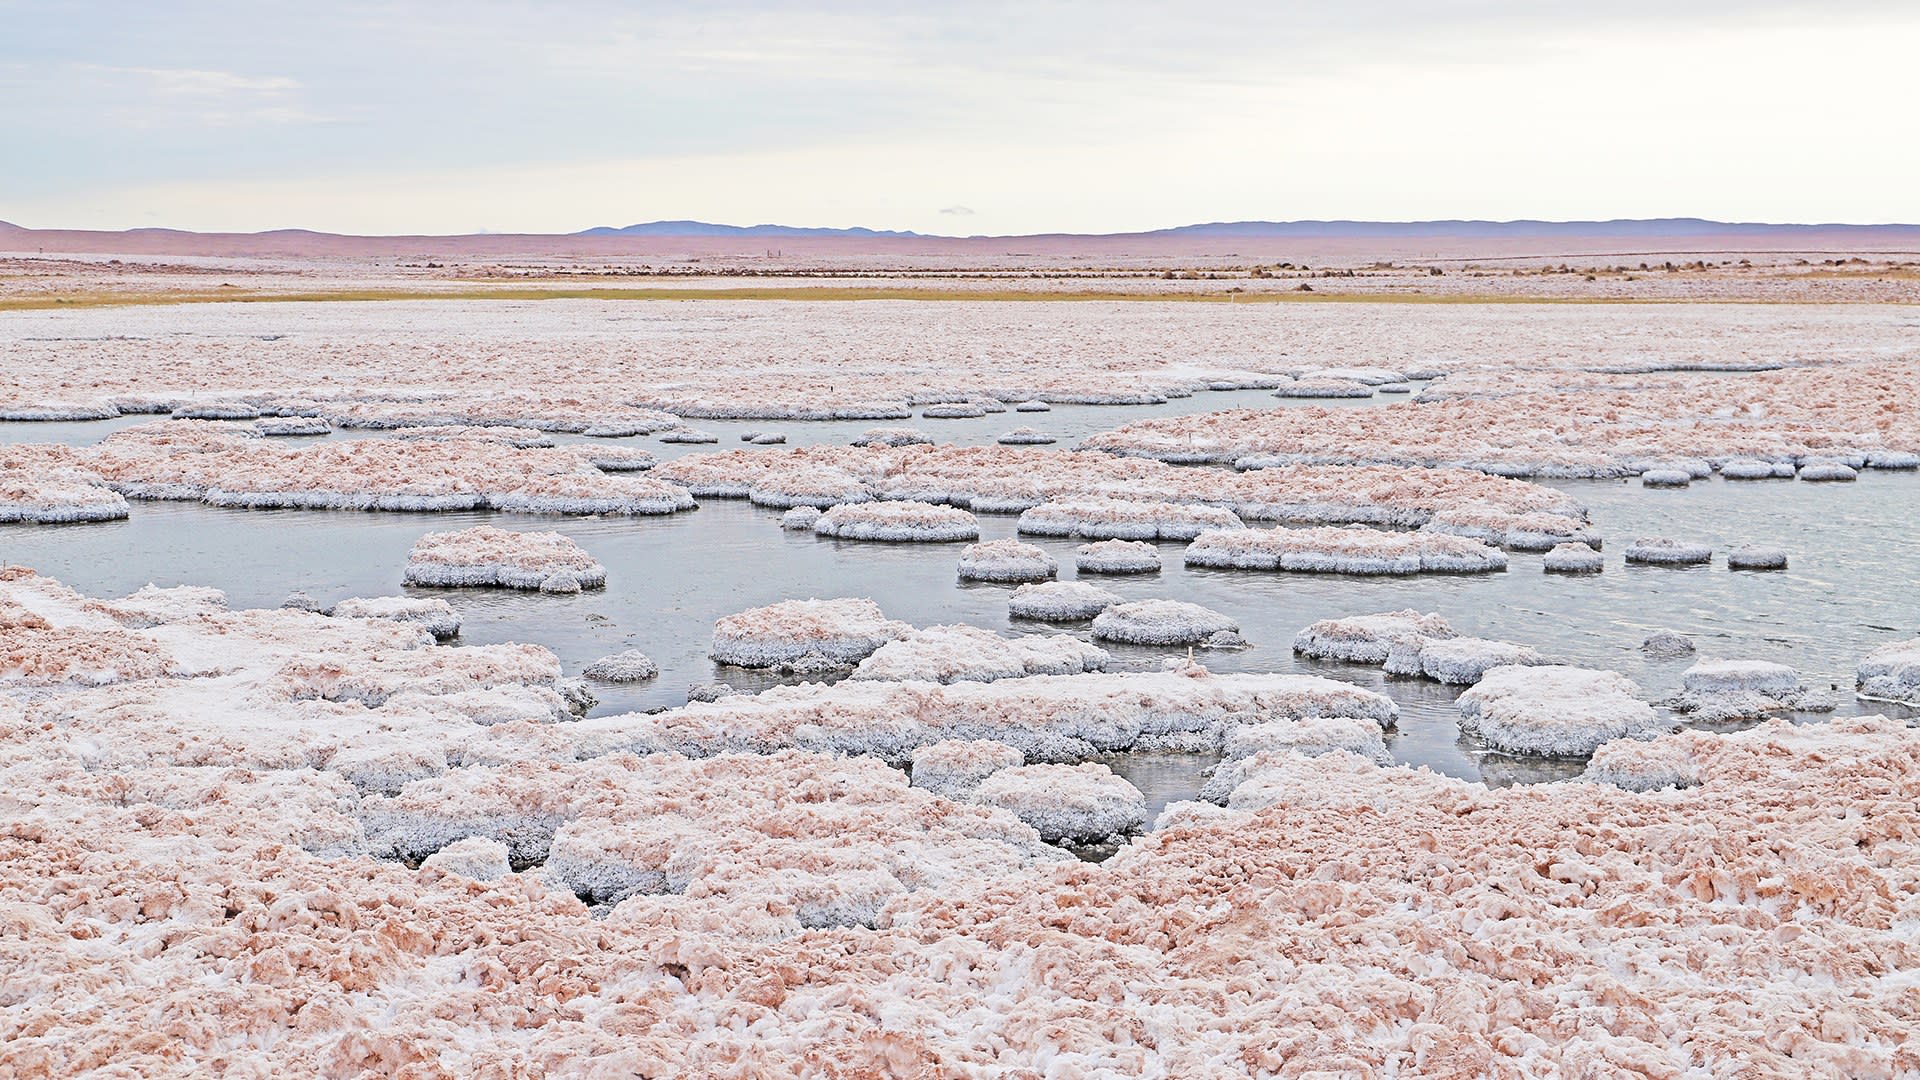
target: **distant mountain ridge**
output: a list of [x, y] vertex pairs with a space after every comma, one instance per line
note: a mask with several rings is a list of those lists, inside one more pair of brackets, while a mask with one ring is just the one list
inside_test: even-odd
[[571, 235], [584, 236], [696, 236], [719, 237], [824, 237], [830, 236], [918, 238], [927, 235], [911, 231], [877, 230], [862, 227], [840, 228], [806, 227], [766, 224], [739, 226], [688, 220], [669, 220], [642, 223], [619, 227], [602, 226], [584, 230]]
[[1541, 219], [1494, 220], [1478, 219], [1444, 219], [1413, 221], [1377, 221], [1352, 219], [1268, 220], [1198, 223], [1162, 229], [1113, 233], [1056, 233], [961, 237], [860, 227], [838, 228], [766, 224], [740, 226], [689, 220], [661, 220], [618, 227], [600, 226], [571, 234], [578, 236], [726, 237], [886, 237], [932, 239], [1017, 239], [1028, 235], [1054, 237], [1128, 237], [1381, 238], [1461, 238], [1510, 236], [1667, 237], [1826, 233], [1909, 230], [1920, 236], [1920, 225], [1888, 224], [1729, 222], [1692, 217], [1554, 221]]

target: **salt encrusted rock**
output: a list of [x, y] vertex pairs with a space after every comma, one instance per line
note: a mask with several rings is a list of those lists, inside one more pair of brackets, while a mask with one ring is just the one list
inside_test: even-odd
[[1685, 565], [1708, 563], [1712, 554], [1711, 546], [1662, 536], [1638, 539], [1625, 550], [1626, 562], [1653, 565]]
[[287, 609], [312, 613], [326, 614], [329, 609], [303, 590], [296, 590], [288, 595], [282, 602], [281, 607]]
[[125, 519], [129, 511], [125, 497], [105, 485], [100, 476], [77, 466], [66, 447], [8, 446], [0, 443], [0, 524], [15, 523], [60, 524]]
[[1696, 646], [1690, 638], [1670, 630], [1659, 630], [1644, 639], [1641, 646], [1642, 653], [1654, 659], [1673, 659], [1693, 655], [1696, 651]]
[[577, 716], [584, 716], [599, 702], [597, 697], [582, 679], [561, 679], [556, 682], [555, 687], [569, 711]]
[[1543, 557], [1543, 571], [1553, 573], [1596, 573], [1604, 570], [1604, 558], [1601, 553], [1582, 543], [1564, 543], [1556, 546]]
[[1047, 674], [1074, 674], [1104, 670], [1110, 657], [1104, 650], [1069, 635], [1033, 635], [1005, 638], [986, 629], [963, 624], [923, 628], [885, 644], [859, 663], [851, 677], [855, 679], [949, 683], [964, 681], [982, 682]]
[[1299, 375], [1298, 379], [1309, 380], [1326, 379], [1352, 382], [1373, 386], [1401, 383], [1412, 377], [1397, 370], [1379, 367], [1351, 366], [1347, 367], [1333, 367], [1307, 370]]
[[1251, 647], [1251, 643], [1236, 630], [1221, 630], [1209, 635], [1206, 640], [1200, 643], [1201, 647], [1212, 649], [1238, 649]]
[[1392, 644], [1384, 663], [1384, 670], [1390, 674], [1426, 677], [1450, 685], [1470, 685], [1478, 682], [1488, 671], [1501, 666], [1542, 666], [1548, 662], [1532, 648], [1509, 642], [1468, 637], [1456, 637], [1448, 639], [1418, 638]]
[[1058, 567], [1052, 556], [1039, 547], [1009, 538], [968, 545], [963, 552], [958, 565], [959, 580], [998, 583], [1034, 582], [1052, 579], [1057, 575]]
[[627, 650], [597, 659], [582, 670], [583, 677], [618, 683], [628, 683], [650, 680], [658, 676], [659, 670], [657, 663], [640, 650]]
[[1134, 644], [1159, 646], [1197, 644], [1222, 631], [1239, 631], [1238, 623], [1231, 617], [1195, 604], [1173, 600], [1156, 599], [1117, 604], [1106, 608], [1093, 620], [1092, 633], [1096, 639]]
[[1047, 412], [1051, 410], [1051, 405], [1042, 400], [1027, 400], [1016, 403], [1013, 407], [1016, 412], [1024, 413]]
[[[1692, 457], [1645, 459], [1632, 462], [1632, 467], [1644, 474], [1651, 472], [1670, 473], [1684, 473], [1689, 481], [1707, 479], [1714, 472], [1712, 464], [1703, 458]], [[1685, 486], [1673, 484], [1670, 476], [1667, 481], [1670, 486]]]
[[1663, 703], [1699, 722], [1718, 722], [1759, 717], [1786, 711], [1825, 712], [1836, 707], [1833, 698], [1802, 683], [1796, 670], [1784, 664], [1762, 661], [1721, 660], [1698, 663], [1684, 673], [1681, 693]]
[[1187, 547], [1184, 558], [1187, 566], [1301, 572], [1366, 574], [1475, 573], [1504, 570], [1509, 562], [1504, 552], [1472, 539], [1436, 533], [1392, 533], [1358, 526], [1340, 527], [1220, 530], [1202, 533]]
[[1646, 487], [1685, 487], [1691, 484], [1693, 477], [1690, 472], [1677, 469], [1652, 469], [1641, 474], [1642, 485]]
[[1138, 832], [1147, 820], [1145, 795], [1102, 763], [1085, 763], [1077, 765], [1045, 764], [1015, 766], [994, 772], [974, 788], [973, 802], [1010, 811], [1039, 832], [1043, 840], [1052, 843], [1094, 844]]
[[854, 446], [861, 447], [869, 446], [896, 447], [915, 445], [932, 445], [936, 442], [932, 437], [915, 429], [906, 427], [877, 427], [868, 430], [850, 443]]
[[1186, 827], [1205, 828], [1231, 815], [1223, 806], [1209, 802], [1190, 800], [1180, 800], [1166, 804], [1151, 825], [1151, 831], [1157, 832]]
[[953, 507], [914, 501], [888, 501], [836, 505], [824, 511], [813, 525], [816, 534], [835, 538], [895, 542], [953, 542], [975, 540], [979, 535], [978, 521], [972, 513]]
[[983, 404], [972, 402], [948, 402], [928, 405], [921, 410], [921, 417], [929, 419], [968, 418], [984, 417], [989, 411]]
[[1788, 568], [1788, 553], [1782, 548], [1764, 545], [1742, 544], [1731, 549], [1727, 556], [1728, 569], [1745, 570], [1775, 570]]
[[172, 411], [172, 418], [177, 419], [220, 421], [253, 420], [259, 418], [261, 414], [257, 407], [246, 402], [230, 401], [207, 401], [181, 405]]
[[612, 445], [594, 445], [579, 448], [577, 452], [592, 466], [604, 472], [634, 472], [652, 469], [659, 463], [653, 454], [639, 447]]
[[1780, 478], [1792, 478], [1796, 472], [1792, 462], [1772, 462], [1751, 458], [1736, 458], [1723, 463], [1720, 469], [1721, 476], [1729, 480], [1754, 480]]
[[715, 623], [711, 654], [713, 660], [742, 667], [771, 668], [802, 673], [824, 672], [856, 665], [886, 643], [909, 636], [913, 627], [886, 617], [871, 599], [843, 598], [786, 601], [725, 616]]
[[948, 740], [916, 748], [912, 754], [911, 785], [950, 799], [969, 802], [980, 783], [996, 772], [1025, 764], [1025, 757], [1019, 750], [1000, 742], [989, 740]]
[[1060, 622], [1092, 619], [1108, 607], [1121, 602], [1121, 596], [1112, 592], [1084, 582], [1070, 581], [1066, 582], [1046, 582], [1020, 585], [1009, 599], [1009, 615], [1014, 618]]
[[1514, 513], [1496, 507], [1470, 505], [1442, 507], [1421, 527], [1422, 531], [1468, 537], [1488, 544], [1519, 551], [1546, 551], [1562, 543], [1575, 542], [1598, 549], [1602, 543], [1600, 536], [1582, 519], [1568, 514], [1549, 512]]
[[121, 626], [133, 629], [144, 629], [176, 622], [197, 616], [227, 612], [227, 598], [224, 592], [215, 588], [196, 586], [181, 586], [162, 588], [150, 583], [128, 596], [115, 600], [88, 600], [83, 604], [87, 611], [106, 615]]
[[798, 506], [784, 511], [781, 520], [782, 528], [789, 531], [812, 531], [823, 512], [820, 508], [809, 506]]
[[435, 598], [371, 597], [367, 598], [349, 598], [336, 602], [326, 613], [337, 618], [382, 618], [417, 626], [437, 639], [448, 639], [459, 635], [461, 618], [447, 601]]
[[1162, 567], [1160, 555], [1152, 544], [1140, 541], [1108, 540], [1081, 545], [1076, 551], [1076, 570], [1082, 574], [1133, 574], [1158, 573]]
[[1687, 741], [1683, 737], [1646, 740], [1629, 738], [1612, 741], [1597, 748], [1579, 779], [1591, 782], [1610, 784], [1628, 791], [1643, 792], [1692, 787], [1699, 783], [1695, 760]]
[[1049, 502], [1028, 509], [1020, 515], [1017, 528], [1021, 534], [1057, 537], [1073, 536], [1091, 540], [1114, 539], [1137, 540], [1190, 540], [1209, 529], [1243, 529], [1245, 524], [1231, 511], [1213, 506], [1113, 499], [1087, 499], [1062, 502]]
[[486, 836], [470, 836], [452, 843], [424, 859], [421, 864], [422, 869], [443, 874], [453, 874], [482, 882], [496, 881], [512, 872], [510, 863], [509, 850], [505, 844]]
[[1859, 664], [1856, 671], [1858, 692], [1863, 697], [1920, 705], [1920, 637], [1880, 647], [1869, 653]]
[[1864, 463], [1866, 467], [1881, 469], [1902, 470], [1920, 469], [1920, 453], [1886, 450], [1878, 450], [1868, 452]]
[[864, 482], [835, 470], [813, 469], [793, 472], [780, 476], [777, 483], [762, 481], [748, 485], [743, 493], [754, 504], [775, 508], [810, 506], [825, 510], [840, 505], [849, 505], [866, 502], [874, 497]]
[[569, 538], [557, 532], [512, 532], [483, 524], [463, 531], [424, 534], [411, 549], [403, 581], [408, 585], [435, 587], [495, 587], [548, 591], [573, 591], [605, 587], [606, 571]]
[[1678, 721], [1661, 715], [1639, 697], [1640, 687], [1617, 672], [1556, 665], [1493, 667], [1458, 698], [1462, 731], [1479, 736], [1490, 748], [1506, 752], [1562, 757], [1586, 757], [1602, 744], [1620, 738], [1645, 738], [1673, 729]]
[[1345, 379], [1321, 378], [1317, 379], [1302, 379], [1282, 386], [1273, 392], [1273, 396], [1281, 398], [1364, 398], [1374, 396], [1375, 391], [1372, 386]]
[[1030, 427], [1023, 426], [1008, 431], [999, 436], [996, 440], [1000, 445], [1048, 445], [1058, 442], [1057, 437]]
[[1457, 634], [1441, 615], [1404, 609], [1398, 611], [1323, 620], [1311, 624], [1296, 635], [1292, 645], [1293, 651], [1305, 656], [1367, 664], [1384, 664], [1395, 645], [1454, 638]]
[[698, 429], [687, 428], [668, 431], [658, 435], [659, 442], [676, 444], [713, 444], [719, 441], [718, 434]]
[[708, 703], [715, 702], [727, 697], [739, 695], [743, 693], [725, 682], [694, 684], [687, 689], [687, 697], [690, 703]]
[[742, 433], [741, 440], [754, 445], [783, 445], [786, 441], [786, 435], [781, 432], [768, 432], [751, 431]]
[[285, 437], [300, 436], [316, 436], [330, 434], [334, 428], [324, 417], [313, 417], [284, 417], [262, 418], [254, 423], [254, 427], [263, 436]]
[[1843, 462], [1827, 459], [1811, 459], [1802, 463], [1797, 475], [1800, 480], [1812, 482], [1849, 482], [1857, 479], [1857, 471]]
[[1347, 717], [1316, 717], [1300, 719], [1288, 719], [1238, 726], [1226, 732], [1223, 742], [1223, 760], [1210, 773], [1198, 797], [1208, 803], [1225, 805], [1234, 790], [1247, 780], [1250, 773], [1264, 767], [1270, 759], [1254, 760], [1264, 754], [1275, 754], [1286, 751], [1311, 756], [1342, 751], [1355, 754], [1382, 766], [1393, 762], [1385, 746], [1380, 725], [1370, 719]]

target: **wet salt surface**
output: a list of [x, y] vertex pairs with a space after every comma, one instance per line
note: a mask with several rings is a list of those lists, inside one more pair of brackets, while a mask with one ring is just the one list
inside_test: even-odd
[[[1655, 700], [1674, 692], [1695, 659], [1764, 659], [1793, 665], [1815, 687], [1840, 690], [1840, 714], [1897, 709], [1853, 700], [1853, 665], [1875, 646], [1913, 636], [1920, 623], [1914, 588], [1920, 565], [1920, 476], [1868, 471], [1853, 485], [1703, 481], [1681, 490], [1648, 491], [1630, 482], [1569, 481], [1557, 485], [1587, 504], [1607, 541], [1605, 573], [1580, 576], [1544, 574], [1538, 554], [1514, 554], [1510, 571], [1491, 575], [1376, 578], [1186, 569], [1178, 541], [1158, 544], [1166, 568], [1160, 575], [1091, 578], [1126, 599], [1167, 598], [1197, 603], [1235, 617], [1252, 647], [1195, 653], [1216, 671], [1303, 671], [1382, 690], [1400, 704], [1400, 726], [1385, 742], [1396, 759], [1487, 783], [1532, 782], [1574, 775], [1581, 763], [1490, 754], [1457, 730], [1456, 688], [1385, 675], [1376, 667], [1295, 658], [1289, 646], [1295, 633], [1314, 620], [1402, 608], [1441, 612], [1461, 633], [1531, 644], [1556, 660], [1622, 671]], [[431, 514], [224, 510], [195, 503], [136, 503], [128, 521], [66, 526], [0, 525], [0, 562], [30, 565], [91, 595], [119, 596], [146, 585], [202, 584], [224, 589], [235, 607], [275, 606], [296, 589], [326, 604], [348, 596], [415, 595], [447, 598], [463, 619], [460, 643], [537, 642], [554, 650], [572, 674], [603, 655], [637, 647], [659, 661], [660, 679], [633, 685], [594, 683], [599, 713], [678, 706], [690, 685], [720, 680], [750, 692], [788, 679], [715, 664], [706, 656], [715, 618], [792, 597], [871, 596], [889, 616], [921, 626], [962, 621], [1008, 633], [1069, 632], [1087, 638], [1088, 623], [1046, 626], [1008, 618], [1009, 585], [959, 584], [954, 573], [962, 543], [901, 545], [833, 540], [780, 529], [778, 512], [737, 501], [706, 500], [697, 511], [652, 519], [584, 519], [473, 512]], [[402, 588], [407, 551], [421, 534], [482, 523], [513, 529], [555, 529], [573, 538], [608, 569], [607, 589], [573, 596]], [[1625, 567], [1621, 552], [1641, 535], [1674, 535], [1710, 543], [1717, 552], [1710, 568]], [[1150, 795], [1151, 811], [1197, 790], [1202, 759], [1166, 762], [1109, 761]], [[1728, 571], [1723, 552], [1746, 540], [1782, 545], [1792, 556], [1792, 570], [1766, 573]], [[1652, 661], [1639, 652], [1642, 639], [1662, 628], [1694, 637], [1698, 657]], [[1115, 670], [1153, 670], [1184, 649], [1108, 645]], [[1070, 581], [1077, 539], [1025, 538], [1052, 553]], [[1016, 516], [982, 514], [982, 539], [1014, 536]]]

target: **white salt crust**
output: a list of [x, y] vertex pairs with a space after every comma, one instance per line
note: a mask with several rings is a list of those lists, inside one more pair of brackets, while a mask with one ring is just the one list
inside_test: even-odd
[[896, 447], [916, 445], [933, 445], [935, 441], [931, 436], [912, 428], [904, 427], [877, 427], [868, 430], [850, 444], [854, 446], [867, 446]]
[[552, 592], [578, 592], [584, 588], [604, 588], [607, 572], [571, 539], [557, 532], [515, 532], [484, 525], [458, 531], [424, 534], [411, 549], [403, 581], [412, 586], [447, 587], [495, 587]]
[[1492, 667], [1458, 699], [1462, 731], [1478, 736], [1489, 747], [1498, 751], [1560, 757], [1586, 757], [1602, 744], [1621, 738], [1647, 738], [1674, 729], [1678, 721], [1658, 713], [1640, 697], [1640, 687], [1617, 672], [1556, 665]]
[[947, 740], [914, 749], [911, 760], [911, 785], [951, 799], [968, 801], [979, 784], [995, 772], [1025, 764], [1025, 757], [1020, 751], [1006, 744], [990, 740]]
[[1501, 666], [1531, 667], [1546, 664], [1547, 660], [1530, 647], [1509, 642], [1469, 637], [1455, 637], [1446, 639], [1419, 638], [1392, 644], [1383, 665], [1388, 674], [1425, 677], [1449, 685], [1470, 685], [1478, 682], [1488, 671]]
[[1292, 644], [1293, 652], [1310, 657], [1377, 665], [1385, 663], [1394, 645], [1454, 638], [1456, 633], [1447, 621], [1438, 614], [1404, 610], [1324, 620], [1311, 624], [1297, 634]]
[[1076, 537], [1092, 540], [1118, 539], [1142, 541], [1163, 540], [1188, 541], [1210, 529], [1242, 529], [1244, 525], [1232, 511], [1212, 506], [1113, 499], [1086, 499], [1045, 503], [1021, 512], [1017, 527], [1021, 534], [1057, 537]]
[[1380, 725], [1371, 719], [1346, 717], [1317, 717], [1271, 721], [1244, 725], [1228, 730], [1223, 741], [1223, 760], [1212, 769], [1198, 797], [1206, 803], [1225, 805], [1238, 787], [1270, 766], [1275, 757], [1286, 752], [1309, 756], [1341, 752], [1350, 753], [1382, 766], [1392, 764]]
[[512, 872], [510, 863], [509, 850], [505, 844], [486, 836], [470, 836], [445, 846], [422, 861], [421, 869], [442, 874], [453, 874], [481, 882], [497, 881]]
[[1584, 544], [1576, 543], [1563, 543], [1552, 548], [1543, 558], [1543, 571], [1551, 573], [1598, 573], [1604, 570], [1604, 558], [1601, 553]]
[[866, 598], [790, 600], [725, 616], [716, 622], [710, 654], [715, 661], [744, 667], [769, 668], [802, 673], [824, 672], [856, 665], [886, 643], [906, 637], [913, 631], [908, 624], [886, 618], [876, 603]]
[[1697, 663], [1684, 673], [1681, 692], [1662, 703], [1698, 722], [1712, 723], [1754, 718], [1785, 711], [1830, 712], [1837, 706], [1832, 696], [1803, 684], [1795, 668], [1771, 661], [1721, 660]]
[[996, 442], [1002, 445], [1018, 446], [1035, 445], [1049, 445], [1058, 442], [1057, 437], [1030, 427], [1023, 426], [1008, 431], [997, 437]]
[[1247, 529], [1204, 532], [1187, 547], [1184, 557], [1187, 566], [1297, 572], [1402, 575], [1422, 573], [1480, 573], [1504, 570], [1509, 562], [1505, 553], [1472, 539], [1433, 533], [1393, 533], [1357, 526], [1346, 527]]
[[1116, 604], [1106, 607], [1093, 619], [1092, 632], [1095, 639], [1142, 645], [1160, 646], [1198, 644], [1223, 631], [1239, 631], [1238, 623], [1231, 617], [1195, 604], [1179, 601], [1155, 599]]
[[964, 681], [984, 682], [1037, 675], [1075, 674], [1105, 670], [1110, 658], [1104, 650], [1069, 635], [1029, 635], [1007, 638], [975, 626], [957, 624], [922, 628], [885, 644], [861, 661], [850, 677], [854, 679], [948, 683]]
[[1655, 632], [1644, 639], [1641, 645], [1642, 652], [1649, 657], [1655, 659], [1671, 659], [1693, 655], [1696, 651], [1696, 646], [1690, 638], [1673, 631], [1662, 630]]
[[1651, 469], [1641, 474], [1641, 482], [1644, 487], [1660, 488], [1688, 487], [1694, 479], [1690, 472], [1676, 469]]
[[448, 639], [458, 635], [462, 623], [459, 616], [447, 601], [435, 598], [372, 597], [368, 598], [347, 598], [337, 602], [325, 613], [337, 618], [376, 618], [394, 620], [421, 628], [437, 639]]
[[651, 680], [659, 675], [658, 664], [640, 650], [626, 650], [618, 653], [599, 658], [585, 667], [582, 672], [583, 677], [618, 683], [627, 683]]
[[1920, 637], [1876, 648], [1860, 661], [1856, 670], [1858, 692], [1862, 697], [1920, 705]]
[[1632, 738], [1612, 741], [1598, 747], [1580, 777], [1584, 781], [1609, 784], [1632, 792], [1648, 792], [1691, 787], [1699, 783], [1699, 775], [1692, 751], [1690, 732], [1647, 740]]
[[1792, 479], [1796, 471], [1793, 462], [1776, 462], [1751, 458], [1737, 458], [1723, 462], [1719, 471], [1724, 478], [1732, 480]]
[[1371, 386], [1347, 379], [1333, 378], [1305, 378], [1283, 385], [1272, 392], [1275, 397], [1286, 398], [1359, 398], [1372, 397], [1376, 390]]
[[1764, 545], [1742, 544], [1730, 549], [1727, 556], [1728, 569], [1745, 570], [1771, 570], [1786, 569], [1789, 561], [1788, 553], [1782, 548]]
[[1100, 763], [1084, 763], [1077, 765], [1055, 764], [1019, 765], [996, 771], [975, 787], [970, 800], [981, 805], [1006, 810], [1034, 829], [1049, 843], [1095, 844], [1119, 838], [1139, 830], [1146, 823], [1146, 797], [1133, 785]]
[[1709, 562], [1713, 551], [1709, 545], [1671, 538], [1653, 537], [1636, 540], [1626, 549], [1625, 556], [1627, 562], [1653, 565], [1695, 565]]
[[1857, 479], [1858, 474], [1855, 469], [1842, 462], [1828, 459], [1816, 459], [1803, 462], [1797, 474], [1800, 480], [1811, 482], [1850, 482]]
[[1155, 546], [1142, 541], [1106, 540], [1082, 545], [1076, 549], [1076, 568], [1079, 573], [1127, 575], [1159, 572], [1162, 568], [1161, 558]]
[[1049, 580], [1057, 576], [1058, 564], [1044, 549], [1009, 538], [968, 545], [962, 553], [957, 570], [959, 580], [998, 583], [1031, 582]]
[[816, 534], [833, 538], [895, 542], [953, 542], [975, 540], [979, 537], [978, 521], [972, 513], [952, 507], [913, 501], [836, 505], [822, 512], [812, 525]]
[[783, 530], [812, 532], [823, 512], [819, 508], [808, 506], [797, 506], [785, 511], [780, 519]]
[[1016, 588], [1009, 600], [1009, 616], [1014, 618], [1056, 622], [1090, 620], [1107, 608], [1120, 602], [1122, 598], [1111, 591], [1079, 581], [1022, 584]]

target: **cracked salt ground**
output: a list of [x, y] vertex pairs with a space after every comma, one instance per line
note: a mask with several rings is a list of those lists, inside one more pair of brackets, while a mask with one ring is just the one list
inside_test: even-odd
[[[691, 685], [724, 681], [746, 692], [797, 679], [715, 664], [707, 655], [716, 618], [795, 597], [870, 596], [888, 617], [920, 627], [963, 622], [1005, 634], [1065, 631], [1086, 638], [1087, 624], [1037, 625], [1009, 617], [1010, 585], [954, 583], [954, 566], [965, 543], [900, 545], [834, 540], [778, 529], [779, 512], [736, 501], [706, 500], [698, 511], [642, 521], [540, 517], [485, 512], [365, 513], [224, 510], [194, 503], [135, 503], [129, 520], [71, 527], [0, 526], [0, 560], [30, 565], [91, 595], [121, 596], [150, 583], [207, 585], [225, 590], [233, 607], [276, 607], [296, 589], [327, 605], [348, 597], [415, 595], [445, 599], [462, 619], [459, 643], [537, 642], [556, 651], [570, 676], [606, 655], [638, 648], [659, 662], [661, 677], [644, 683], [591, 682], [599, 714], [679, 705]], [[1708, 568], [1627, 567], [1609, 543], [1604, 574], [1575, 576], [1541, 574], [1538, 554], [1513, 552], [1509, 571], [1485, 576], [1381, 578], [1188, 569], [1180, 542], [1156, 543], [1165, 568], [1159, 575], [1089, 578], [1127, 600], [1170, 599], [1196, 603], [1234, 618], [1251, 648], [1195, 652], [1215, 672], [1309, 672], [1384, 691], [1400, 705], [1400, 723], [1385, 741], [1394, 759], [1493, 783], [1554, 779], [1578, 773], [1579, 762], [1493, 755], [1458, 731], [1457, 688], [1386, 676], [1376, 667], [1295, 658], [1293, 635], [1316, 620], [1408, 608], [1443, 614], [1460, 634], [1529, 644], [1554, 661], [1623, 672], [1656, 701], [1678, 693], [1685, 669], [1706, 660], [1768, 660], [1792, 665], [1813, 688], [1840, 687], [1840, 716], [1867, 710], [1912, 715], [1897, 705], [1857, 702], [1851, 693], [1857, 661], [1876, 647], [1912, 638], [1917, 630], [1909, 589], [1920, 548], [1907, 526], [1920, 517], [1920, 477], [1869, 470], [1853, 484], [1752, 486], [1712, 479], [1654, 497], [1631, 482], [1556, 483], [1590, 507], [1596, 529], [1611, 538], [1687, 534], [1725, 551], [1741, 541], [1763, 542], [1792, 552], [1791, 570], [1768, 574], [1730, 573], [1720, 557]], [[420, 536], [479, 524], [568, 535], [609, 572], [606, 590], [563, 596], [472, 590], [403, 590], [407, 551]], [[1108, 644], [1111, 671], [1156, 670], [1185, 649]], [[1661, 628], [1693, 637], [1699, 654], [1678, 660], [1649, 659], [1639, 644]], [[1061, 580], [1073, 580], [1078, 538], [1027, 537], [1057, 560]], [[1014, 537], [1016, 515], [979, 514], [983, 539]]]

